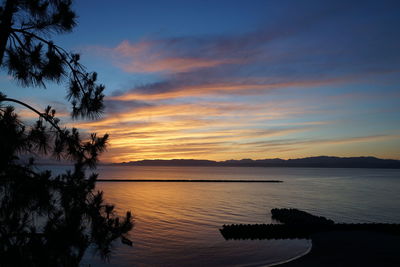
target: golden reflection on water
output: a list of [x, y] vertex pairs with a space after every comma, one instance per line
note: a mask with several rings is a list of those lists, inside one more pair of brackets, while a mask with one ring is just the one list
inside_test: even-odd
[[[327, 170], [246, 168], [197, 168], [155, 167], [100, 167], [100, 178], [109, 179], [282, 179], [284, 183], [273, 184], [219, 183], [185, 183], [167, 182], [163, 183], [151, 182], [116, 182], [98, 183], [98, 189], [104, 191], [106, 200], [116, 206], [118, 212], [132, 211], [135, 219], [135, 226], [129, 237], [134, 241], [133, 247], [121, 246], [118, 242], [114, 255], [111, 259], [112, 265], [125, 266], [139, 265], [144, 266], [164, 265], [175, 266], [223, 266], [271, 263], [287, 259], [302, 253], [308, 249], [310, 242], [305, 240], [265, 240], [225, 241], [218, 230], [223, 224], [242, 223], [271, 223], [269, 210], [276, 207], [295, 207], [337, 220], [352, 222], [370, 221], [376, 218], [390, 222], [400, 219], [393, 214], [400, 214], [400, 207], [394, 203], [400, 203], [398, 178], [399, 172], [387, 172], [380, 170], [330, 170], [328, 175]], [[90, 257], [89, 262], [97, 265], [104, 264]], [[372, 201], [364, 201], [367, 194]]]
[[99, 183], [98, 188], [105, 191], [105, 196], [108, 201], [116, 205], [118, 213], [131, 210], [135, 217], [135, 226], [130, 236], [134, 242], [132, 253], [128, 252], [131, 248], [121, 247], [122, 252], [126, 262], [138, 263], [148, 265], [230, 265], [235, 264], [240, 265], [252, 262], [272, 262], [296, 255], [306, 250], [309, 245], [307, 241], [264, 240], [260, 241], [225, 241], [218, 231], [223, 224], [236, 223], [262, 223], [268, 221], [266, 208], [258, 206], [254, 199], [265, 193], [271, 185], [265, 185], [258, 193], [254, 191], [254, 185], [244, 184], [181, 183], [172, 183]]

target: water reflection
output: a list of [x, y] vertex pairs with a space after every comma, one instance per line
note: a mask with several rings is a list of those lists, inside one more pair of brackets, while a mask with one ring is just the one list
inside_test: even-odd
[[266, 213], [267, 209], [260, 208], [255, 200], [262, 195], [273, 189], [268, 185], [260, 187], [258, 192], [254, 192], [254, 187], [245, 184], [228, 187], [222, 184], [143, 183], [108, 183], [99, 185], [106, 193], [106, 197], [116, 205], [122, 211], [129, 207], [136, 216], [135, 221], [135, 227], [130, 236], [134, 243], [132, 250], [121, 246], [117, 251], [111, 262], [118, 265], [142, 264], [149, 265], [195, 265], [199, 266], [210, 265], [245, 265], [258, 262], [275, 262], [301, 253], [309, 247], [309, 241], [301, 240], [289, 241], [285, 240], [255, 241], [240, 241], [228, 242], [223, 239], [218, 230], [223, 223], [250, 223], [265, 222], [269, 220]]
[[[133, 241], [133, 248], [126, 247], [116, 244], [117, 248], [111, 260], [112, 265], [124, 266], [163, 265], [175, 266], [189, 265], [193, 266], [218, 265], [255, 265], [280, 261], [302, 253], [310, 247], [310, 241], [302, 240], [255, 240], [225, 241], [218, 229], [224, 224], [245, 223], [243, 224], [271, 223], [270, 209], [277, 207], [291, 207], [298, 208], [339, 221], [352, 222], [364, 222], [375, 221], [393, 222], [400, 221], [400, 199], [398, 193], [400, 189], [399, 171], [375, 170], [348, 170], [257, 168], [214, 168], [134, 167], [109, 168], [103, 167], [100, 178], [173, 179], [284, 179], [284, 183], [275, 184], [173, 183], [98, 183], [99, 189], [104, 190], [106, 199], [117, 206], [120, 212], [131, 209], [135, 217], [135, 227], [130, 236]], [[87, 255], [85, 261], [99, 266], [106, 265]]]

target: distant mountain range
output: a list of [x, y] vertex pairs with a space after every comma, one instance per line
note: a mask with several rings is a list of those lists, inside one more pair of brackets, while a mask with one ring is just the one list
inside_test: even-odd
[[286, 160], [277, 158], [275, 159], [267, 159], [255, 160], [249, 159], [218, 161], [204, 160], [184, 159], [162, 160], [148, 160], [134, 161], [119, 163], [112, 163], [106, 165], [123, 166], [186, 166], [209, 167], [213, 166], [220, 167], [304, 167], [327, 168], [387, 168], [400, 169], [400, 160], [382, 159], [371, 157], [341, 157], [320, 156], [316, 157], [312, 157]]

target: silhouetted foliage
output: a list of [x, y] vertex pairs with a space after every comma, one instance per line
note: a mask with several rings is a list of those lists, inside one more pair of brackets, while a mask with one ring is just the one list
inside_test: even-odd
[[14, 77], [22, 86], [40, 86], [45, 87], [45, 81], [51, 81], [60, 82], [65, 79], [68, 81], [68, 92], [67, 97], [71, 101], [73, 117], [90, 117], [95, 118], [101, 114], [104, 108], [103, 103], [103, 96], [104, 85], [96, 84], [97, 76], [95, 72], [87, 72], [84, 66], [80, 64], [80, 55], [68, 52], [47, 38], [52, 33], [63, 33], [71, 31], [76, 24], [76, 15], [71, 9], [71, 1], [67, 0], [7, 0], [0, 10], [0, 65], [7, 68], [8, 73]]
[[[9, 98], [0, 91], [0, 266], [77, 266], [89, 246], [95, 247], [102, 257], [106, 258], [110, 255], [112, 242], [120, 237], [124, 244], [131, 244], [125, 235], [132, 227], [132, 217], [129, 211], [124, 218], [116, 215], [113, 205], [106, 204], [103, 199], [103, 193], [95, 189], [97, 173], [86, 177], [86, 170], [95, 168], [99, 155], [106, 149], [108, 134], [100, 137], [95, 134], [81, 136], [76, 128], [68, 129], [60, 125], [55, 110], [49, 106], [42, 112], [25, 103], [15, 99]], [[103, 111], [103, 95], [104, 85], [96, 85], [97, 73], [88, 73], [79, 62], [79, 55], [69, 53], [48, 39], [50, 34], [68, 32], [76, 25], [75, 14], [71, 9], [71, 1], [63, 0], [5, 0], [0, 7], [0, 66], [23, 86], [45, 86], [45, 82], [67, 80], [69, 92], [68, 97], [72, 104], [72, 116], [95, 118]], [[34, 162], [34, 157], [53, 157], [74, 162], [74, 169], [62, 175], [53, 176], [50, 171], [39, 171]], [[28, 126], [22, 122], [12, 106], [6, 105], [7, 102], [17, 103], [37, 114], [39, 119], [33, 124]], [[26, 163], [20, 159], [21, 155], [34, 156]]]

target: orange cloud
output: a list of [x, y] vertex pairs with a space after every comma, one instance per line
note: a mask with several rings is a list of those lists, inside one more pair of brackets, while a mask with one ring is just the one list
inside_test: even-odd
[[239, 82], [235, 83], [220, 83], [192, 85], [179, 85], [163, 92], [147, 92], [144, 90], [140, 90], [140, 92], [134, 92], [139, 90], [133, 90], [124, 94], [110, 97], [111, 100], [129, 101], [132, 100], [163, 100], [168, 99], [189, 97], [198, 96], [208, 96], [213, 95], [234, 93], [237, 94], [248, 94], [248, 95], [264, 93], [267, 91], [280, 88], [297, 87], [313, 87], [331, 83], [338, 80], [331, 79], [331, 80], [320, 81], [316, 80], [291, 82], [271, 83], [266, 82], [252, 83]]
[[[140, 41], [136, 43], [131, 43], [128, 41], [122, 41], [117, 47], [106, 49], [112, 56], [115, 65], [121, 68], [126, 72], [166, 72], [170, 73], [179, 72], [185, 72], [203, 68], [207, 68], [225, 64], [240, 63], [238, 59], [220, 59], [180, 55], [175, 51], [164, 48], [160, 48], [158, 43], [155, 41]], [[100, 50], [104, 50], [106, 48], [99, 48]]]
[[[393, 140], [399, 140], [400, 135], [374, 136], [367, 136], [348, 138], [342, 138], [319, 140], [308, 140], [282, 139], [283, 134], [278, 141], [278, 139], [266, 141], [243, 143], [239, 141], [222, 139], [218, 141], [206, 138], [202, 141], [193, 142], [193, 140], [187, 139], [186, 142], [173, 141], [171, 140], [163, 142], [153, 142], [144, 143], [140, 142], [126, 143], [123, 145], [111, 145], [110, 149], [114, 152], [108, 155], [105, 161], [112, 161], [116, 162], [146, 159], [165, 159], [184, 158], [207, 159], [219, 160], [249, 158], [265, 158], [280, 157], [285, 158], [311, 156], [315, 155], [313, 148], [310, 148], [310, 144], [317, 144], [322, 148], [326, 148], [333, 145], [353, 145], [357, 143], [368, 142], [366, 143], [383, 142]], [[358, 156], [357, 151], [352, 153], [348, 151], [341, 156]]]
[[[108, 132], [111, 136], [109, 153], [105, 154], [103, 161], [123, 161], [160, 158], [196, 158], [223, 159], [247, 157], [254, 158], [300, 156], [313, 155], [313, 152], [340, 151], [344, 154], [361, 144], [372, 151], [380, 150], [376, 146], [385, 142], [398, 145], [399, 136], [395, 133], [387, 133], [397, 121], [389, 118], [386, 131], [381, 125], [367, 126], [360, 107], [367, 108], [370, 103], [364, 103], [366, 95], [362, 90], [365, 84], [371, 85], [386, 80], [391, 84], [395, 80], [385, 79], [397, 75], [398, 67], [389, 57], [382, 66], [380, 57], [370, 51], [339, 48], [332, 42], [314, 43], [310, 46], [308, 38], [305, 43], [287, 43], [287, 39], [280, 45], [280, 39], [299, 33], [309, 26], [310, 19], [288, 26], [261, 30], [248, 33], [219, 36], [154, 37], [133, 42], [125, 41], [113, 48], [98, 48], [103, 55], [111, 55], [112, 63], [126, 72], [134, 73], [137, 83], [128, 88], [122, 88], [107, 99], [109, 112], [104, 119], [93, 122], [82, 122], [74, 125], [87, 131]], [[394, 99], [397, 95], [390, 97], [382, 93], [382, 99]], [[352, 121], [352, 126], [344, 120]], [[347, 136], [350, 131], [354, 136]]]
[[217, 60], [197, 58], [162, 58], [160, 59], [155, 58], [151, 59], [143, 60], [134, 59], [128, 63], [122, 63], [118, 64], [124, 71], [129, 72], [161, 72], [165, 71], [170, 72], [183, 72], [201, 68], [211, 67], [219, 65], [232, 63], [235, 61], [229, 60]]
[[[111, 138], [108, 152], [103, 155], [103, 161], [109, 161], [118, 162], [138, 159], [171, 158], [197, 158], [203, 155], [206, 158], [216, 158], [222, 155], [228, 155], [238, 153], [237, 155], [248, 155], [251, 151], [261, 153], [257, 146], [249, 146], [245, 148], [239, 145], [254, 140], [261, 140], [293, 135], [311, 130], [323, 123], [315, 123], [301, 124], [293, 126], [285, 125], [264, 128], [260, 128], [259, 122], [251, 120], [251, 114], [265, 108], [264, 104], [247, 105], [221, 102], [213, 102], [205, 104], [161, 104], [157, 106], [144, 106], [128, 112], [113, 114], [98, 121], [88, 122], [83, 122], [73, 125], [79, 128], [102, 133], [109, 133]], [[279, 113], [276, 108], [275, 112], [271, 104], [270, 111]], [[289, 114], [282, 112], [282, 116], [291, 116]]]

